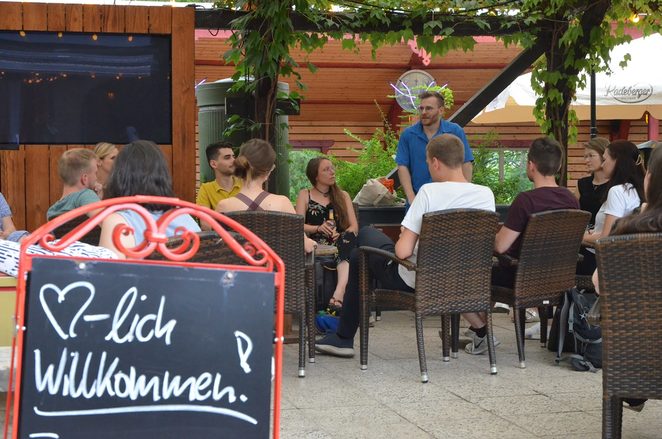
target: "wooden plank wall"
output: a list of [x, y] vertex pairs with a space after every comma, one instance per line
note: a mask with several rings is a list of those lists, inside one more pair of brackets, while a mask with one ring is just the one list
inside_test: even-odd
[[[192, 8], [92, 5], [44, 3], [0, 3], [0, 30], [127, 33], [134, 34], [160, 34], [171, 35], [172, 75], [172, 145], [160, 145], [173, 174], [174, 191], [178, 197], [193, 201], [195, 196], [195, 180], [191, 177], [195, 172], [195, 99], [193, 86], [194, 76], [194, 12]], [[61, 196], [62, 186], [57, 174], [57, 161], [65, 150], [77, 147], [93, 147], [93, 145], [21, 145], [17, 151], [0, 151], [0, 189], [13, 210], [15, 226], [32, 231], [45, 222], [47, 208]]]

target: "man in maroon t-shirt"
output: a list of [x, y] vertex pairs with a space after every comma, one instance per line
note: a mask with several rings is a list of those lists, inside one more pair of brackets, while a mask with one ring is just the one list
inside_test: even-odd
[[[496, 235], [495, 252], [518, 258], [521, 246], [522, 235], [532, 214], [549, 210], [572, 209], [579, 209], [579, 204], [576, 198], [567, 188], [558, 186], [555, 179], [555, 174], [559, 171], [563, 158], [563, 153], [560, 144], [552, 138], [544, 137], [533, 141], [528, 151], [527, 176], [534, 184], [534, 189], [519, 194], [509, 208], [507, 218], [503, 226]], [[511, 288], [514, 283], [514, 270], [497, 269], [493, 273], [493, 283]]]

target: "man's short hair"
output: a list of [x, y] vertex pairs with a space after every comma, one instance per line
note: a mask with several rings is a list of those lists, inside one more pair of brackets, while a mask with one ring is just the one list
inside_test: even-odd
[[220, 149], [228, 148], [233, 150], [233, 146], [230, 142], [224, 141], [220, 141], [211, 144], [207, 146], [205, 151], [208, 163], [212, 160], [216, 160], [218, 157]]
[[97, 157], [91, 149], [78, 148], [76, 149], [67, 150], [60, 158], [58, 162], [58, 174], [64, 184], [68, 186], [75, 186], [83, 173], [90, 171], [92, 162], [97, 160]]
[[563, 158], [563, 151], [561, 145], [554, 139], [550, 137], [541, 137], [534, 140], [531, 145], [528, 152], [528, 160], [535, 164], [538, 171], [545, 176], [553, 176], [558, 172], [561, 166]]
[[439, 107], [444, 107], [445, 101], [443, 95], [436, 91], [425, 91], [418, 95], [419, 101], [422, 101], [423, 99], [432, 98], [437, 98]]
[[436, 158], [450, 168], [455, 169], [462, 166], [464, 162], [464, 145], [461, 139], [452, 134], [443, 134], [433, 138], [429, 141], [426, 148], [428, 157], [431, 158]]

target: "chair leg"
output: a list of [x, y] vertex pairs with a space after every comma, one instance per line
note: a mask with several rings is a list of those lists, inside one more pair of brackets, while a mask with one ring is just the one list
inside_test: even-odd
[[460, 316], [459, 314], [451, 314], [451, 357], [457, 360], [458, 356], [459, 336]]
[[487, 329], [488, 353], [490, 365], [490, 373], [493, 375], [497, 374], [496, 357], [493, 334], [492, 315], [491, 311], [486, 312], [487, 320]]
[[449, 319], [447, 315], [441, 315], [441, 329], [440, 334], [442, 342], [442, 361], [446, 362], [450, 361], [449, 350]]
[[316, 332], [315, 323], [315, 300], [314, 277], [314, 270], [310, 269], [307, 269], [307, 280], [306, 291], [307, 297], [305, 297], [305, 301], [306, 323], [307, 327], [306, 334], [308, 345], [308, 359], [309, 363], [315, 363], [315, 336]]
[[299, 360], [298, 377], [305, 377], [305, 339], [306, 325], [305, 312], [298, 311], [299, 325]]
[[538, 307], [539, 318], [540, 320], [540, 343], [542, 348], [546, 348], [547, 342], [548, 325], [547, 327], [548, 320], [548, 313], [551, 307], [548, 305], [543, 307]]
[[615, 397], [603, 397], [602, 435], [603, 439], [620, 439], [622, 435], [622, 419], [623, 403], [621, 398]]
[[368, 362], [368, 350], [369, 328], [370, 300], [370, 292], [361, 292], [360, 303], [360, 320], [359, 318], [360, 325], [360, 364], [361, 370], [366, 370]]
[[515, 332], [518, 351], [519, 361], [519, 368], [526, 368], [525, 362], [524, 347], [524, 335], [525, 313], [526, 312], [525, 308], [520, 308], [514, 307], [514, 318]]
[[418, 351], [419, 361], [421, 376], [421, 380], [423, 383], [427, 383], [429, 379], [428, 374], [425, 353], [424, 339], [423, 332], [423, 322], [422, 317], [417, 314], [415, 317], [416, 325], [416, 334]]

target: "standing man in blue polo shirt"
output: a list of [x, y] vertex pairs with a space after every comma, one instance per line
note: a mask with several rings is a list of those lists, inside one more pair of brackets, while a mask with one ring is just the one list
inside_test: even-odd
[[445, 133], [449, 133], [459, 137], [464, 145], [464, 162], [462, 170], [466, 180], [470, 182], [472, 178], [473, 160], [473, 155], [465, 134], [462, 128], [458, 124], [443, 120], [444, 108], [444, 98], [439, 92], [427, 91], [419, 95], [419, 105], [420, 121], [404, 130], [400, 137], [395, 160], [398, 166], [398, 176], [409, 205], [413, 202], [415, 196], [421, 186], [432, 181], [426, 161], [426, 146], [432, 138]]

